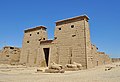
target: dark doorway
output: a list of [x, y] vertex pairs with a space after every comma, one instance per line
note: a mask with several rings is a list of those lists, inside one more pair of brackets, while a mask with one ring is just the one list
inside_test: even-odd
[[97, 61], [97, 67], [99, 64], [98, 63], [100, 62]]
[[47, 48], [43, 48], [45, 56], [46, 65], [48, 66], [49, 60], [49, 50], [51, 49]]

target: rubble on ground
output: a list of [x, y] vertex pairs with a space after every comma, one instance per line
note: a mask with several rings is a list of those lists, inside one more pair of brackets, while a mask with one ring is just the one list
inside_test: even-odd
[[78, 63], [74, 62], [71, 64], [66, 64], [65, 66], [65, 70], [68, 71], [77, 71], [82, 69], [82, 65]]
[[65, 72], [62, 65], [57, 64], [55, 63], [51, 63], [51, 65], [47, 68], [49, 69], [45, 69], [45, 73], [64, 73]]

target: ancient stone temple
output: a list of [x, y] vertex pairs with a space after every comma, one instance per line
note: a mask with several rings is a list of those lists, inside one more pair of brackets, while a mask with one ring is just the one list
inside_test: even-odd
[[21, 64], [25, 64], [29, 66], [39, 66], [43, 67], [48, 66], [53, 62], [63, 65], [67, 64], [71, 64], [73, 62], [81, 63], [84, 69], [89, 68], [96, 66], [96, 62], [98, 63], [99, 61], [95, 59], [97, 57], [95, 56], [97, 53], [97, 49], [94, 49], [90, 39], [89, 21], [89, 18], [85, 15], [82, 16], [79, 16], [62, 20], [56, 22], [55, 32], [54, 36], [54, 40], [48, 40], [46, 28], [45, 26], [39, 26], [25, 30], [24, 33], [23, 45], [22, 48], [20, 58], [20, 62]]

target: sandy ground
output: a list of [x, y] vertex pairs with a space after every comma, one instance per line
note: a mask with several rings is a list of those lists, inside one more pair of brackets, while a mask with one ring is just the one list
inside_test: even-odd
[[[116, 66], [116, 65], [120, 65], [120, 61], [119, 63], [116, 63], [109, 65], [96, 67], [91, 69], [85, 70], [76, 71], [72, 72], [66, 72], [63, 74], [53, 74], [38, 72], [37, 71], [38, 68], [34, 67], [17, 66], [4, 65], [0, 65], [0, 82], [120, 82], [120, 66]], [[105, 72], [105, 67], [108, 66], [115, 67], [110, 70], [106, 71]], [[42, 67], [41, 69], [43, 69]]]

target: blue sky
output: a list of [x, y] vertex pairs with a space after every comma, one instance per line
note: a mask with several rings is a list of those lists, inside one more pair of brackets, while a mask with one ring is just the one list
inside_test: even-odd
[[99, 51], [101, 51], [105, 52], [111, 56], [109, 57], [120, 57], [120, 31], [119, 33], [120, 27], [120, 0], [0, 0], [0, 48], [1, 48], [6, 45], [21, 47], [22, 46], [23, 32], [25, 29], [36, 26], [41, 25], [43, 25], [47, 27], [48, 35], [49, 39], [52, 39], [54, 36], [55, 21], [63, 19], [81, 15], [86, 14], [88, 15], [90, 19], [89, 21], [90, 25], [91, 39], [92, 43], [96, 45], [99, 49]]

